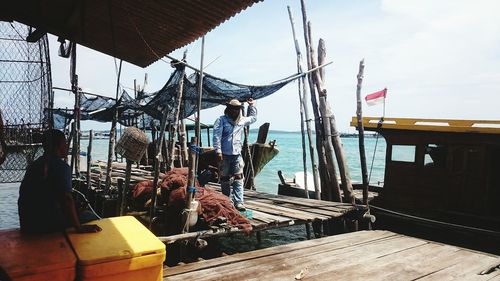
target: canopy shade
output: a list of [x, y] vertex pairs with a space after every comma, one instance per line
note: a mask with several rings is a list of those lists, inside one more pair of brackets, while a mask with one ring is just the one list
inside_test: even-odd
[[133, 0], [18, 0], [14, 1], [5, 1], [6, 6], [0, 9], [0, 20], [9, 21], [17, 21], [33, 27], [43, 34], [47, 32], [90, 48], [126, 61], [139, 66], [145, 67], [171, 52], [192, 42], [210, 31], [231, 17], [260, 0], [164, 0], [160, 1], [148, 0], [141, 1]]

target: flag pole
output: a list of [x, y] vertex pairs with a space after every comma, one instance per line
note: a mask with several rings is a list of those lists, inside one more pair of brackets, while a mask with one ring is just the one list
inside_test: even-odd
[[385, 88], [385, 93], [383, 101], [383, 113], [382, 117], [385, 117], [386, 106], [386, 102], [387, 88]]

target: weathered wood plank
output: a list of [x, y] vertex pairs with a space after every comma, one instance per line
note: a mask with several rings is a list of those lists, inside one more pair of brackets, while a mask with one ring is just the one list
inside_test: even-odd
[[[457, 263], [453, 265], [438, 271], [432, 273], [420, 279], [421, 280], [463, 280], [469, 277], [474, 278], [474, 280], [488, 280], [492, 277], [490, 274], [480, 275], [479, 274], [482, 270], [486, 269], [490, 264], [499, 258], [491, 256], [486, 256], [481, 253], [474, 253], [467, 250], [467, 255], [463, 258]], [[460, 251], [465, 252], [464, 249]]]
[[263, 257], [272, 256], [278, 254], [286, 254], [290, 256], [295, 255], [297, 251], [300, 251], [304, 249], [319, 250], [328, 245], [338, 248], [344, 248], [348, 245], [357, 245], [370, 242], [376, 240], [384, 239], [396, 236], [396, 234], [385, 231], [374, 231], [368, 234], [365, 232], [358, 232], [310, 240], [255, 251], [227, 256], [219, 258], [172, 267], [170, 268], [166, 267], [164, 271], [164, 276], [169, 277], [180, 274], [200, 271], [230, 264], [237, 262], [245, 262]]
[[258, 219], [264, 221], [264, 220], [268, 222], [266, 223], [274, 223], [279, 222], [277, 223], [288, 222], [293, 222], [293, 218], [281, 216], [278, 216], [262, 212], [261, 212], [257, 210], [252, 210], [253, 215], [253, 219]]
[[276, 256], [275, 266], [280, 270], [269, 270], [272, 272], [259, 274], [256, 279], [252, 277], [250, 280], [265, 279], [274, 280], [280, 280], [289, 279], [297, 274], [302, 270], [308, 270], [308, 275], [318, 273], [316, 280], [351, 280], [354, 278], [337, 278], [336, 274], [343, 274], [342, 268], [356, 264], [358, 268], [365, 264], [369, 264], [374, 259], [406, 249], [426, 244], [428, 242], [403, 237], [398, 235], [389, 239], [376, 240], [362, 245], [349, 246], [345, 248], [332, 250], [326, 249], [313, 254], [296, 257], [289, 259], [284, 258], [278, 260]]
[[[338, 268], [333, 274], [336, 278], [344, 279], [355, 278], [379, 280], [407, 280], [411, 280], [428, 274], [434, 270], [438, 270], [441, 265], [437, 261], [446, 260], [453, 264], [453, 260], [454, 254], [458, 249], [451, 247], [444, 248], [440, 246], [431, 243], [427, 243], [415, 247], [409, 248], [367, 261], [368, 266], [360, 268], [359, 264], [352, 264]], [[326, 272], [315, 276], [317, 280], [331, 275], [331, 272]], [[392, 245], [385, 245], [390, 249]], [[411, 238], [413, 241], [418, 239]]]
[[291, 217], [297, 219], [308, 221], [318, 220], [326, 220], [330, 218], [330, 217], [320, 215], [316, 215], [301, 211], [269, 204], [259, 202], [255, 201], [248, 201], [244, 204], [252, 210], [255, 209], [255, 210], [276, 215]]
[[500, 277], [495, 271], [489, 275], [476, 275], [481, 269], [495, 261], [498, 257], [455, 247], [441, 244], [384, 231], [363, 231], [312, 240], [214, 259], [171, 268], [165, 268], [165, 280], [188, 280], [202, 276], [204, 280], [291, 280], [302, 270], [306, 271], [304, 280], [345, 280], [360, 279], [383, 280], [412, 280], [422, 278], [426, 280], [450, 280], [454, 279], [467, 280], [488, 280]]

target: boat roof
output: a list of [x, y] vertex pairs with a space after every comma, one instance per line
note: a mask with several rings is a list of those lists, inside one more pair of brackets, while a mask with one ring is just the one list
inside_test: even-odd
[[[363, 117], [363, 125], [366, 130], [370, 131], [393, 130], [421, 131], [438, 132], [467, 133], [492, 134], [500, 134], [500, 120], [467, 120], [445, 119], [426, 119], [404, 118], [374, 117]], [[350, 125], [357, 128], [357, 117], [352, 117]]]
[[117, 58], [122, 59], [138, 66], [145, 67], [158, 60], [171, 52], [196, 40], [241, 11], [262, 0], [221, 0], [199, 1], [172, 0], [162, 1], [113, 0], [19, 0], [6, 2], [0, 10], [0, 20], [7, 21], [17, 21], [38, 29], [35, 33], [41, 36], [47, 32]]

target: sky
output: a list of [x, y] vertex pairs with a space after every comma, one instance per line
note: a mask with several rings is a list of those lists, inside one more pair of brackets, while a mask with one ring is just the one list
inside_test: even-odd
[[[348, 123], [356, 113], [356, 87], [359, 62], [364, 58], [365, 64], [362, 97], [387, 87], [386, 116], [393, 117], [500, 120], [498, 105], [500, 100], [500, 21], [497, 14], [500, 9], [500, 0], [354, 0], [350, 1], [324, 0], [306, 0], [308, 19], [312, 22], [313, 42], [316, 48], [320, 38], [326, 41], [327, 61], [334, 62], [325, 68], [325, 82], [329, 102], [341, 132], [356, 132]], [[242, 84], [255, 85], [267, 84], [296, 73], [296, 56], [287, 8], [291, 6], [301, 50], [305, 50], [299, 0], [266, 0], [255, 4], [219, 26], [205, 36], [205, 57], [206, 73]], [[79, 85], [83, 90], [115, 97], [118, 60], [79, 45], [77, 49], [77, 72], [79, 76]], [[258, 119], [255, 128], [266, 122], [271, 122], [271, 130], [300, 131], [300, 119], [297, 83], [290, 83], [276, 93], [257, 101]], [[125, 62], [122, 69], [121, 84], [132, 93], [134, 78], [142, 87], [147, 73], [146, 93], [157, 91], [165, 84], [173, 70], [167, 62], [159, 61], [144, 69]], [[50, 35], [53, 86], [70, 88], [69, 60], [57, 56], [58, 39]], [[187, 62], [196, 67], [200, 65], [201, 39], [170, 54], [179, 59], [187, 48]], [[223, 111], [223, 106], [201, 111], [202, 123], [211, 124]], [[72, 107], [73, 98], [70, 94], [55, 92], [55, 105], [61, 107]], [[367, 107], [363, 102], [363, 116], [382, 116], [382, 106]], [[82, 129], [109, 129], [110, 125], [94, 122], [83, 122]]]

